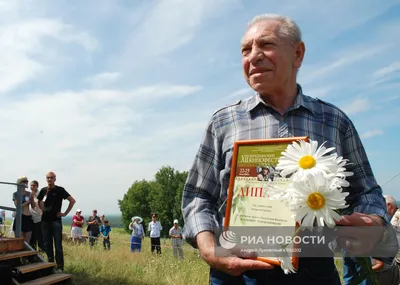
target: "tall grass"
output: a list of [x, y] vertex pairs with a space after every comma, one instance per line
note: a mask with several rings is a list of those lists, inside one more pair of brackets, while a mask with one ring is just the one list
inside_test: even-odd
[[142, 252], [138, 254], [134, 254], [130, 252], [130, 236], [121, 229], [114, 229], [111, 233], [111, 251], [104, 250], [101, 242], [91, 249], [88, 244], [75, 245], [69, 242], [64, 242], [65, 272], [73, 274], [73, 284], [80, 285], [87, 285], [91, 284], [102, 285], [126, 285], [133, 284], [144, 285], [161, 284], [159, 285], [169, 284], [179, 285], [194, 284], [199, 285], [204, 284], [208, 284], [208, 279], [209, 267], [198, 256], [196, 251], [185, 245], [184, 249], [185, 253], [185, 259], [181, 261], [173, 257], [169, 241], [162, 241], [162, 255], [159, 256], [151, 254], [150, 247], [150, 238], [145, 238], [142, 248]]
[[[65, 265], [65, 272], [73, 274], [73, 279], [72, 284], [77, 285], [170, 285], [199, 285], [208, 284], [209, 266], [198, 256], [198, 252], [188, 245], [184, 245], [184, 250], [185, 256], [184, 260], [179, 260], [173, 257], [171, 245], [169, 240], [162, 240], [161, 244], [162, 248], [162, 255], [159, 256], [151, 254], [150, 247], [150, 239], [146, 237], [142, 246], [142, 252], [138, 254], [134, 254], [130, 252], [130, 235], [119, 228], [113, 228], [111, 234], [111, 251], [104, 250], [101, 239], [96, 246], [90, 248], [88, 243], [78, 245], [67, 241], [63, 241]], [[335, 260], [336, 265], [340, 273], [342, 270], [342, 264], [341, 260]], [[64, 232], [69, 235], [70, 226], [64, 226]]]
[[[197, 285], [208, 284], [209, 266], [198, 256], [198, 252], [187, 245], [184, 246], [185, 259], [181, 261], [173, 257], [170, 241], [166, 240], [162, 240], [162, 255], [159, 256], [151, 254], [150, 247], [150, 238], [145, 238], [142, 248], [142, 252], [138, 254], [131, 254], [129, 245], [130, 236], [121, 229], [113, 229], [111, 236], [111, 251], [104, 250], [101, 242], [91, 249], [88, 244], [79, 245], [75, 245], [64, 241], [65, 271], [73, 274], [73, 284], [80, 285], [87, 285], [91, 284], [102, 285], [145, 285], [170, 285], [185, 285], [192, 284]], [[336, 265], [341, 273], [341, 260], [336, 260]]]

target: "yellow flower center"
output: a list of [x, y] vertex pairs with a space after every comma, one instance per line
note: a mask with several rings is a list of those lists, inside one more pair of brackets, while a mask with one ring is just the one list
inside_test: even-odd
[[303, 156], [299, 161], [299, 166], [304, 169], [308, 169], [312, 168], [316, 165], [316, 161], [313, 156]]
[[325, 200], [324, 196], [317, 192], [314, 192], [309, 195], [307, 199], [307, 203], [310, 208], [314, 210], [318, 210], [325, 206]]

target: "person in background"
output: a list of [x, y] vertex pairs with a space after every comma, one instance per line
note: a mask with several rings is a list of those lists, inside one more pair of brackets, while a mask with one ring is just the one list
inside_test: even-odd
[[12, 223], [9, 229], [9, 231], [7, 235], [10, 237], [13, 236], [15, 236], [14, 227], [16, 212], [14, 211], [13, 210], [11, 214], [12, 218]]
[[173, 227], [169, 230], [169, 235], [172, 240], [172, 244], [173, 252], [174, 257], [178, 257], [178, 253], [179, 251], [179, 256], [182, 260], [184, 257], [184, 255], [182, 245], [182, 229], [178, 226], [179, 222], [176, 218], [173, 223], [174, 223]]
[[129, 229], [132, 230], [131, 238], [130, 243], [131, 252], [139, 252], [141, 251], [142, 243], [143, 240], [145, 235], [143, 227], [141, 223], [142, 223], [143, 219], [138, 216], [134, 216], [136, 217], [132, 217], [131, 221], [132, 221], [129, 225]]
[[38, 248], [43, 251], [44, 251], [44, 240], [42, 226], [42, 211], [41, 211], [39, 206], [39, 202], [37, 198], [39, 193], [38, 189], [39, 185], [38, 181], [34, 180], [30, 182], [30, 188], [32, 195], [34, 199], [34, 203], [32, 204], [31, 205], [30, 211], [32, 215], [33, 224], [33, 228], [30, 245], [36, 250]]
[[100, 227], [100, 232], [103, 238], [103, 243], [104, 249], [106, 249], [110, 250], [110, 237], [111, 227], [108, 220], [104, 220], [104, 222]]
[[5, 210], [1, 210], [0, 213], [0, 235], [5, 233], [2, 232], [4, 231], [3, 230], [5, 231]]
[[[391, 285], [396, 284], [396, 285], [400, 283], [400, 249], [392, 264], [384, 264], [382, 268], [379, 269], [375, 272], [380, 285]], [[391, 219], [391, 223], [394, 228], [396, 232], [397, 239], [400, 245], [400, 225], [396, 219], [395, 215], [397, 211], [397, 203], [394, 197], [389, 195], [384, 195], [386, 203], [388, 214]], [[375, 263], [375, 260], [372, 261]]]
[[160, 222], [157, 221], [158, 215], [155, 213], [153, 213], [152, 216], [152, 221], [149, 223], [148, 228], [149, 233], [150, 231], [151, 245], [151, 250], [152, 254], [156, 249], [157, 254], [161, 254], [161, 249], [160, 240], [161, 230], [163, 229], [160, 223]]
[[71, 233], [72, 241], [76, 243], [76, 242], [80, 243], [83, 241], [82, 232], [82, 227], [84, 224], [84, 217], [80, 214], [83, 212], [79, 209], [77, 209], [75, 214], [72, 219], [72, 224]]
[[93, 247], [96, 242], [98, 238], [100, 233], [99, 229], [101, 224], [101, 220], [100, 219], [97, 215], [97, 211], [95, 208], [92, 212], [92, 216], [90, 216], [87, 222], [88, 226], [87, 230], [89, 233], [89, 242], [91, 247]]
[[105, 216], [103, 213], [100, 217], [101, 223], [101, 225], [104, 225], [105, 221]]
[[[22, 207], [21, 228], [25, 242], [30, 243], [31, 238], [32, 234], [33, 226], [32, 214], [30, 210], [30, 206], [35, 206], [34, 199], [32, 193], [26, 190], [28, 187], [28, 177], [22, 176], [17, 179], [17, 183], [23, 185], [22, 201], [21, 203]], [[18, 198], [18, 193], [14, 191], [13, 196], [13, 201], [16, 207], [18, 201], [17, 196]], [[13, 230], [15, 234], [16, 228], [16, 224], [14, 221], [13, 226]]]
[[[55, 184], [56, 180], [56, 174], [51, 171], [46, 174], [46, 178], [48, 186], [41, 189], [38, 196], [39, 205], [42, 212], [42, 225], [44, 237], [44, 246], [49, 262], [54, 262], [54, 255], [53, 242], [54, 240], [55, 254], [55, 258], [57, 266], [55, 272], [62, 272], [64, 269], [64, 258], [62, 242], [62, 232], [63, 228], [62, 223], [62, 217], [67, 216], [73, 207], [76, 201], [64, 188]], [[65, 212], [61, 212], [63, 200], [68, 200], [69, 202], [68, 206]]]

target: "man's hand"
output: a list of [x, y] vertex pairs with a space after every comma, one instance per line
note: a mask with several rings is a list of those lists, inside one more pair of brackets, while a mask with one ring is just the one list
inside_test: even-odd
[[57, 217], [65, 217], [66, 216], [65, 213], [59, 212], [57, 213]]
[[210, 232], [206, 231], [200, 233], [196, 236], [196, 240], [199, 248], [201, 257], [213, 268], [227, 273], [234, 276], [237, 276], [241, 274], [245, 271], [252, 270], [261, 270], [272, 269], [275, 267], [272, 265], [264, 262], [248, 259], [244, 259], [237, 257], [232, 256], [230, 257], [221, 257], [215, 256], [215, 248], [214, 235]]
[[342, 219], [336, 222], [336, 226], [337, 225], [346, 227], [340, 227], [337, 233], [338, 237], [338, 241], [341, 246], [352, 255], [361, 255], [368, 252], [372, 250], [378, 242], [382, 240], [384, 229], [383, 225], [383, 221], [381, 217], [374, 215], [370, 215], [359, 213], [352, 213], [354, 214], [342, 216]]

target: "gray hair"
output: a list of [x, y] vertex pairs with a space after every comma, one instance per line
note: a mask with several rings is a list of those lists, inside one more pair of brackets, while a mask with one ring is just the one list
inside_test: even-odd
[[384, 195], [384, 197], [387, 203], [389, 203], [396, 207], [397, 207], [397, 203], [394, 197], [389, 195]]
[[259, 22], [269, 20], [273, 20], [277, 21], [281, 24], [280, 27], [280, 35], [284, 38], [289, 39], [292, 44], [296, 45], [302, 41], [302, 38], [301, 31], [298, 25], [290, 18], [289, 17], [275, 14], [261, 14], [263, 15], [258, 15], [254, 17], [251, 21], [248, 22], [248, 29], [255, 24]]

